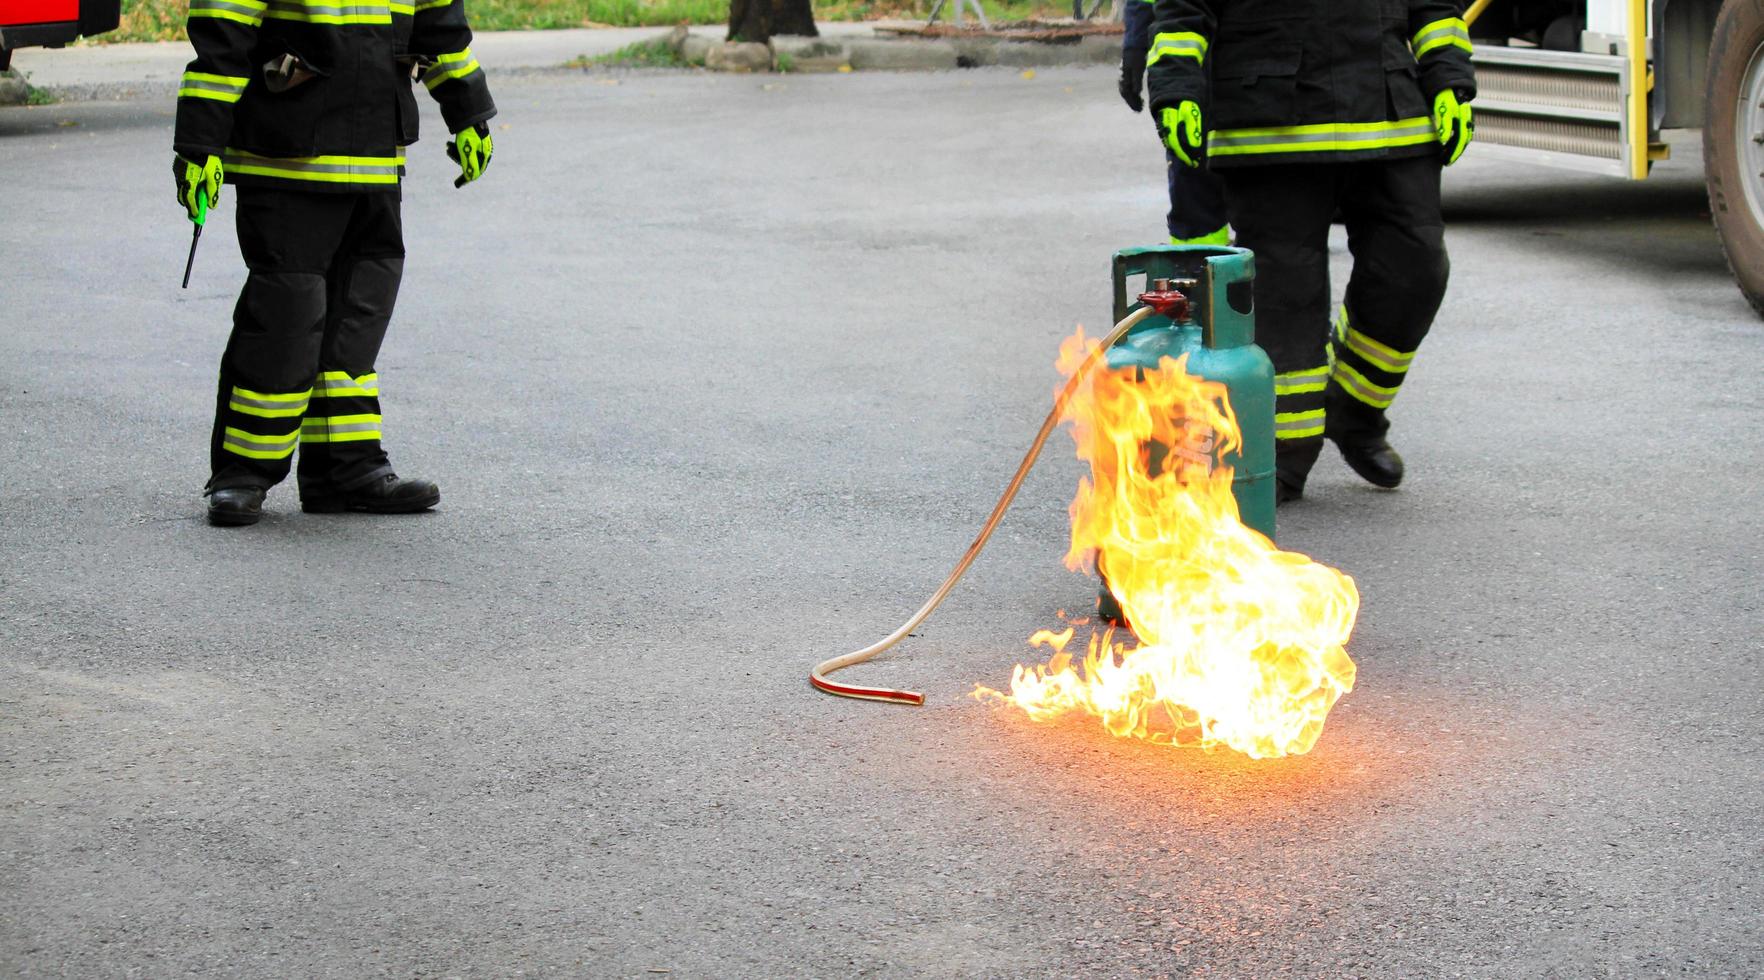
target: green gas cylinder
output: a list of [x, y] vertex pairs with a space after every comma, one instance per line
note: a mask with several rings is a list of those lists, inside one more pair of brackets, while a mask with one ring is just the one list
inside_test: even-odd
[[1247, 249], [1219, 246], [1175, 245], [1123, 249], [1113, 256], [1114, 323], [1143, 304], [1129, 296], [1129, 278], [1143, 275], [1148, 293], [1161, 279], [1188, 297], [1188, 315], [1176, 321], [1165, 315], [1151, 315], [1127, 334], [1106, 354], [1109, 368], [1155, 368], [1162, 359], [1188, 354], [1187, 368], [1191, 374], [1224, 384], [1241, 430], [1242, 450], [1226, 455], [1221, 462], [1234, 468], [1233, 492], [1244, 524], [1273, 539], [1275, 534], [1274, 370], [1268, 355], [1254, 343], [1253, 291], [1254, 258]]

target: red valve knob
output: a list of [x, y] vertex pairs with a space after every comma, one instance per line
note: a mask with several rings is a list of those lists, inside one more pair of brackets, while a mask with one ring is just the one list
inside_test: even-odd
[[1180, 323], [1188, 320], [1190, 313], [1190, 301], [1185, 294], [1174, 289], [1148, 291], [1138, 296], [1138, 301], [1174, 322]]

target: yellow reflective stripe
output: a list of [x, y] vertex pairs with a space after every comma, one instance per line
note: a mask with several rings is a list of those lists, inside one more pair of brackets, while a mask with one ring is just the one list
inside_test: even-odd
[[321, 417], [309, 416], [303, 420], [299, 437], [302, 442], [323, 443], [376, 440], [381, 436], [382, 416], [375, 414], [352, 415]]
[[420, 13], [425, 11], [444, 8], [452, 4], [455, 0], [419, 0], [415, 5], [415, 10]]
[[1275, 375], [1275, 392], [1277, 396], [1310, 393], [1324, 390], [1327, 384], [1328, 372], [1326, 367]]
[[320, 156], [303, 158], [264, 157], [228, 147], [223, 156], [224, 166], [229, 173], [263, 176], [292, 180], [331, 183], [398, 184], [404, 159], [402, 151], [393, 157]]
[[266, 19], [284, 20], [327, 25], [389, 25], [391, 21], [389, 8], [385, 2], [351, 2], [347, 0], [273, 0], [264, 15]]
[[1173, 236], [1169, 239], [1171, 245], [1230, 245], [1230, 228], [1228, 224], [1212, 232], [1192, 238], [1178, 238]]
[[1349, 325], [1344, 308], [1337, 321], [1336, 339], [1357, 355], [1379, 369], [1394, 374], [1405, 374], [1411, 364], [1416, 352], [1400, 352], [1360, 332]]
[[1187, 57], [1203, 64], [1208, 45], [1206, 38], [1199, 34], [1191, 32], [1170, 32], [1156, 35], [1150, 48], [1147, 63], [1147, 68], [1166, 58]]
[[249, 81], [248, 77], [227, 76], [186, 70], [182, 76], [178, 96], [210, 99], [230, 103], [239, 101]]
[[181, 98], [197, 98], [213, 100], [228, 103], [237, 103], [240, 99], [243, 93], [227, 93], [198, 88], [186, 87], [179, 87], [177, 96]]
[[314, 397], [376, 397], [380, 394], [377, 382], [377, 373], [370, 373], [355, 378], [344, 372], [322, 372], [313, 391]]
[[258, 0], [192, 0], [188, 13], [189, 18], [205, 17], [228, 20], [254, 27], [261, 26], [262, 16], [267, 4]]
[[249, 81], [249, 77], [229, 76], [191, 71], [185, 71], [182, 76], [183, 81], [187, 83], [194, 82], [211, 83], [237, 90], [242, 90]]
[[1467, 28], [1462, 19], [1454, 17], [1434, 21], [1421, 28], [1412, 38], [1411, 45], [1415, 56], [1418, 60], [1430, 52], [1443, 47], [1455, 47], [1471, 53], [1473, 48]]
[[235, 386], [231, 389], [233, 397], [242, 398], [261, 403], [288, 404], [305, 404], [311, 393], [311, 389], [290, 393], [263, 393]]
[[1321, 435], [1324, 431], [1325, 409], [1316, 409], [1302, 412], [1288, 413], [1275, 413], [1275, 436], [1277, 440], [1307, 438]]
[[266, 418], [282, 418], [302, 415], [307, 409], [311, 389], [293, 393], [262, 393], [234, 386], [231, 390], [227, 407], [243, 414]]
[[413, 16], [415, 12], [415, 8], [412, 4], [405, 3], [392, 2], [388, 4], [390, 13], [394, 15]]
[[1337, 361], [1332, 371], [1332, 379], [1353, 397], [1373, 408], [1382, 409], [1388, 408], [1398, 391], [1397, 387], [1385, 387], [1371, 383], [1365, 376], [1343, 361]]
[[422, 76], [423, 83], [430, 90], [449, 80], [466, 76], [481, 69], [469, 48], [462, 51], [440, 54], [433, 65]]
[[258, 459], [282, 459], [292, 454], [300, 438], [296, 433], [273, 436], [262, 436], [231, 427], [224, 427], [222, 448], [226, 451], [249, 458]]
[[1248, 155], [1268, 153], [1353, 151], [1429, 143], [1437, 139], [1435, 127], [1427, 116], [1399, 120], [1367, 123], [1330, 123], [1214, 131], [1208, 135], [1208, 156]]

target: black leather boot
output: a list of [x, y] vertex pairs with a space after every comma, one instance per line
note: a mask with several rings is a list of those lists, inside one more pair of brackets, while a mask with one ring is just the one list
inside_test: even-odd
[[301, 508], [308, 513], [338, 513], [353, 511], [384, 514], [421, 512], [435, 506], [440, 501], [440, 491], [434, 483], [422, 480], [404, 479], [391, 473], [349, 490], [302, 488]]
[[265, 489], [256, 487], [235, 487], [210, 491], [208, 495], [207, 517], [210, 524], [217, 526], [245, 526], [257, 523], [262, 515], [262, 506], [266, 493]]
[[1404, 465], [1401, 457], [1383, 437], [1373, 439], [1337, 442], [1338, 448], [1345, 462], [1360, 476], [1373, 485], [1387, 489], [1393, 489], [1400, 485], [1404, 475]]

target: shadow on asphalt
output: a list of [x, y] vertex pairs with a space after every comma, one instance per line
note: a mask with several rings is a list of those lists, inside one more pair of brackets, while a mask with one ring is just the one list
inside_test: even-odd
[[1549, 246], [1549, 239], [1561, 239], [1561, 247], [1615, 266], [1649, 270], [1650, 274], [1703, 275], [1724, 281], [1729, 278], [1727, 264], [1710, 218], [1706, 188], [1699, 174], [1669, 173], [1643, 183], [1569, 175], [1531, 180], [1524, 183], [1498, 183], [1486, 178], [1468, 186], [1448, 187], [1443, 201], [1447, 229], [1487, 231], [1522, 236], [1528, 247]]

